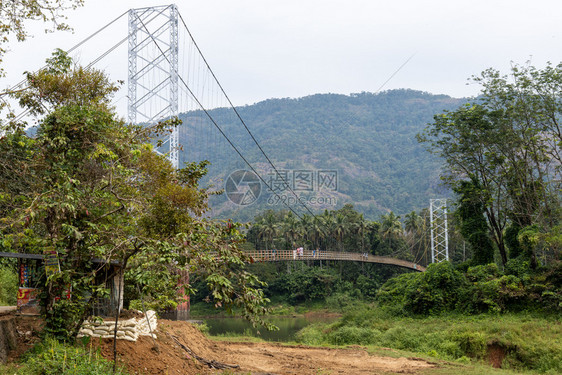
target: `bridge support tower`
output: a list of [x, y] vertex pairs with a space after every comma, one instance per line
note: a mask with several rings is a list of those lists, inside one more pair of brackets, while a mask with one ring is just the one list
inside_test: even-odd
[[[129, 9], [128, 63], [128, 119], [130, 123], [152, 124], [178, 115], [178, 11], [176, 5]], [[162, 140], [163, 144], [157, 151], [167, 155], [176, 170], [179, 166], [179, 138], [178, 129], [174, 128], [166, 138]]]
[[430, 214], [431, 236], [431, 249], [432, 263], [437, 263], [449, 260], [448, 241], [447, 205], [447, 199], [430, 199]]

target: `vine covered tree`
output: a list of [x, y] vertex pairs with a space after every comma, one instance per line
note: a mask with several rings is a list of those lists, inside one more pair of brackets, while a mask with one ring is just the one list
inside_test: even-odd
[[456, 192], [459, 196], [459, 203], [456, 213], [460, 221], [460, 231], [463, 236], [470, 244], [474, 250], [474, 254], [471, 262], [476, 265], [485, 265], [493, 262], [494, 258], [494, 249], [493, 244], [489, 236], [488, 228], [484, 214], [484, 206], [479, 197], [481, 193], [478, 181], [474, 180], [468, 181], [462, 181]]

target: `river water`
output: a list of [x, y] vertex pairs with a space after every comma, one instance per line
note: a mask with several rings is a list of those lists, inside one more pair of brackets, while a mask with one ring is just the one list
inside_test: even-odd
[[279, 331], [269, 331], [263, 327], [253, 328], [250, 322], [242, 318], [207, 318], [203, 320], [209, 328], [209, 334], [214, 336], [219, 335], [240, 335], [258, 337], [266, 341], [281, 342], [286, 342], [295, 341], [295, 336], [298, 331], [310, 324], [318, 322], [329, 323], [335, 321], [337, 317], [327, 316], [319, 316], [307, 317], [303, 316], [293, 317], [279, 316], [267, 317], [267, 321], [279, 327]]

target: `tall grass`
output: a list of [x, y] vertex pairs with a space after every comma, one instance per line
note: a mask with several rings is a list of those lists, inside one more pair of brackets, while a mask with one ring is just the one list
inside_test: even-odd
[[371, 307], [361, 307], [348, 312], [338, 321], [329, 325], [316, 324], [306, 327], [298, 333], [297, 338], [302, 343], [316, 345], [322, 344], [341, 345], [369, 345], [411, 351], [447, 360], [463, 360], [470, 358], [477, 360], [487, 360], [490, 348], [499, 348], [505, 355], [501, 367], [522, 370], [531, 370], [542, 373], [562, 374], [562, 325], [559, 317], [543, 317], [526, 314], [484, 315], [468, 316], [454, 315], [420, 318], [400, 318], [387, 315]]
[[[47, 338], [36, 346], [24, 356], [22, 363], [17, 366], [0, 366], [0, 375], [57, 375], [61, 374], [84, 375], [104, 375], [111, 374], [113, 365], [112, 362], [103, 359], [98, 351], [60, 343], [53, 339]], [[119, 375], [124, 373], [122, 369], [117, 368], [115, 374]]]

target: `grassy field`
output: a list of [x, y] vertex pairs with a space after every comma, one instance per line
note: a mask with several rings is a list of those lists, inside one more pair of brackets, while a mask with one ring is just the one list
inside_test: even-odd
[[382, 347], [408, 351], [414, 354], [427, 356], [437, 359], [461, 363], [484, 362], [519, 371], [533, 371], [539, 373], [558, 374], [562, 373], [562, 324], [559, 316], [548, 317], [529, 314], [479, 315], [472, 316], [453, 315], [419, 318], [402, 318], [386, 316], [375, 309], [364, 306], [347, 313], [338, 321], [329, 325], [310, 325], [299, 332], [299, 341], [306, 344], [363, 345], [375, 348]]

